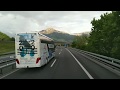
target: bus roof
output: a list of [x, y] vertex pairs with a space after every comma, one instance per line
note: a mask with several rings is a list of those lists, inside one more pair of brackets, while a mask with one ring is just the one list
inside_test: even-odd
[[27, 32], [20, 32], [16, 33], [17, 36], [17, 34], [30, 33], [35, 33], [40, 35], [40, 39], [44, 40], [53, 41], [55, 41], [53, 39], [45, 35], [40, 33], [40, 31], [31, 31]]
[[39, 33], [39, 34], [41, 37], [39, 38], [44, 39], [45, 39], [53, 41], [53, 39], [52, 39], [47, 36], [43, 34]]

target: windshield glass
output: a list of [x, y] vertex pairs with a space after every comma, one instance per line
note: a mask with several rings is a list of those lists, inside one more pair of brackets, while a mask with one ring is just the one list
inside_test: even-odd
[[22, 34], [17, 34], [16, 39], [17, 42], [19, 42], [19, 49], [18, 50], [21, 56], [22, 57], [23, 57], [27, 54], [30, 54], [30, 56], [34, 56], [36, 49], [35, 45], [36, 35], [37, 37], [36, 33], [24, 33]]
[[17, 42], [22, 41], [29, 41], [37, 39], [35, 38], [36, 34], [37, 33], [26, 33], [24, 34], [17, 34]]
[[22, 45], [26, 48], [30, 48], [33, 44], [34, 46], [34, 43], [36, 39], [36, 33], [25, 33], [21, 34], [17, 34], [17, 36], [16, 41], [21, 43], [18, 45]]

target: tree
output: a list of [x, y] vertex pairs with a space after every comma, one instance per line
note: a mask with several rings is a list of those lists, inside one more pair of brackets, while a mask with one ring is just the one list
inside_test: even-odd
[[15, 41], [15, 38], [13, 37], [12, 36], [11, 41]]
[[97, 20], [94, 17], [92, 21], [91, 20], [92, 28], [88, 42], [88, 46], [90, 50], [91, 47], [91, 50], [90, 51], [105, 55], [110, 56], [115, 58], [119, 58], [120, 60], [120, 55], [118, 54], [120, 50], [120, 25], [119, 26], [120, 22], [120, 11], [112, 11], [112, 12], [108, 14], [109, 13], [106, 13], [102, 15], [101, 14], [101, 18]]
[[84, 33], [80, 36], [76, 36], [73, 41], [72, 46], [80, 49], [85, 49], [88, 43], [88, 34], [84, 34]]

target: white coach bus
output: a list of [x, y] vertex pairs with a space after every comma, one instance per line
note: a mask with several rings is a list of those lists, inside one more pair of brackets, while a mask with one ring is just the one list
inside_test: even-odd
[[15, 36], [15, 47], [16, 63], [16, 68], [25, 68], [40, 67], [46, 64], [54, 57], [55, 57], [55, 45], [53, 39], [50, 38], [38, 32], [27, 32], [25, 33], [17, 33]]

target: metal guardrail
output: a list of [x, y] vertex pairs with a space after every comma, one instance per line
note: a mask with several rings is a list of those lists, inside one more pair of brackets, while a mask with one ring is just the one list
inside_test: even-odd
[[0, 54], [0, 56], [12, 54], [15, 54], [14, 50], [13, 52], [4, 53]]
[[14, 62], [1, 66], [0, 67], [0, 74], [3, 74], [3, 69], [8, 67], [11, 66], [12, 66], [12, 68], [13, 70], [16, 62]]
[[6, 60], [0, 60], [0, 64], [3, 63], [9, 62], [10, 61], [14, 61], [16, 59], [10, 59]]
[[[16, 64], [15, 60], [15, 56], [14, 55], [12, 56], [8, 56], [11, 58], [7, 59], [4, 58], [4, 60], [0, 60], [0, 63], [2, 66], [0, 66], [0, 74], [4, 74], [6, 71], [10, 72], [8, 71], [15, 69], [15, 62]], [[2, 65], [4, 63], [6, 65]], [[9, 62], [13, 61], [12, 62], [12, 63]]]
[[103, 62], [106, 63], [106, 64], [116, 68], [120, 69], [120, 60], [118, 59], [113, 58], [101, 55], [94, 53], [82, 50], [74, 48], [70, 48], [80, 52], [81, 53], [93, 58]]

